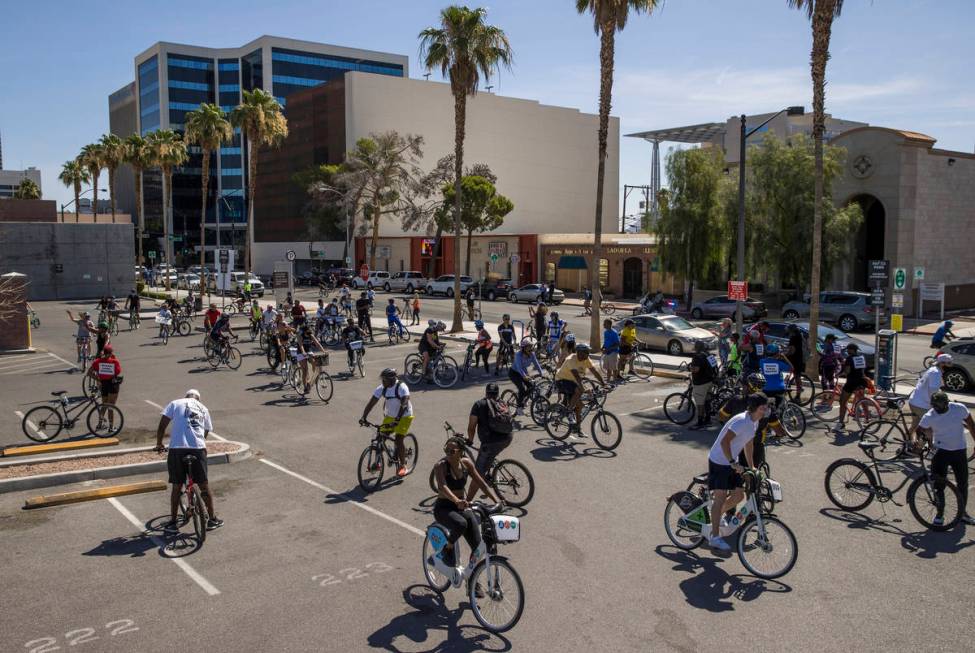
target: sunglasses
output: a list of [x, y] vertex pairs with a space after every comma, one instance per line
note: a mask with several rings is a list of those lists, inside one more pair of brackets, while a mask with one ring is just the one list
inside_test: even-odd
[[455, 447], [451, 447], [453, 448], [444, 448], [444, 452], [449, 455], [450, 454], [457, 453], [461, 450]]

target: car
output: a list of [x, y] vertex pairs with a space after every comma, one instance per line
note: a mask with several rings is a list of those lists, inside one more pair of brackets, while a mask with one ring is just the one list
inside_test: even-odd
[[[840, 350], [844, 350], [848, 344], [853, 343], [857, 345], [861, 354], [865, 356], [867, 369], [874, 369], [875, 350], [874, 345], [866, 341], [851, 336], [847, 333], [828, 325], [819, 324], [817, 328], [817, 350], [821, 351], [825, 336], [831, 333], [837, 338], [836, 343]], [[808, 353], [808, 335], [809, 325], [808, 321], [768, 321], [768, 329], [765, 336], [767, 343], [777, 343], [783, 351], [788, 344], [789, 335], [788, 328], [790, 324], [795, 324], [801, 331], [806, 342], [806, 349]], [[743, 330], [746, 334], [754, 325], [745, 325]]]
[[692, 351], [696, 342], [704, 342], [709, 349], [716, 349], [717, 339], [713, 333], [707, 330], [693, 325], [683, 318], [678, 316], [659, 314], [646, 314], [618, 320], [613, 327], [617, 332], [621, 331], [626, 320], [634, 320], [637, 332], [638, 346], [666, 351], [670, 355], [679, 356]]
[[143, 280], [146, 278], [147, 268], [144, 266], [135, 265], [135, 276], [136, 280]]
[[[695, 319], [733, 317], [736, 315], [736, 301], [731, 299], [726, 295], [721, 295], [702, 301], [696, 302], [691, 309], [691, 317]], [[766, 317], [768, 313], [765, 304], [748, 296], [743, 303], [742, 313], [744, 319], [751, 320]]]
[[[443, 294], [449, 297], [454, 297], [454, 283], [455, 275], [450, 274], [440, 276], [435, 279], [428, 281], [425, 292], [429, 295]], [[475, 283], [470, 276], [460, 275], [460, 289], [462, 294]]]
[[[263, 297], [265, 290], [265, 286], [261, 279], [252, 273], [247, 278], [247, 273], [239, 271], [230, 272], [226, 290], [226, 294], [236, 294], [243, 291], [243, 287], [246, 279], [248, 279], [251, 285], [251, 292], [252, 296]], [[210, 289], [216, 291], [220, 282], [219, 276], [210, 282]]]
[[490, 301], [494, 301], [498, 298], [507, 298], [513, 289], [511, 279], [499, 278], [501, 279], [490, 279], [486, 280], [482, 283], [475, 284], [475, 290], [481, 297]]
[[209, 276], [213, 274], [213, 270], [208, 266], [204, 266], [194, 265], [187, 268], [186, 271], [188, 273], [192, 273], [197, 275], [201, 274], [202, 269], [204, 276]]
[[953, 392], [961, 392], [971, 389], [975, 389], [975, 338], [963, 337], [941, 345], [936, 354], [945, 353], [952, 355], [952, 364], [943, 374], [942, 380], [944, 387]]
[[[871, 327], [875, 321], [875, 310], [870, 301], [870, 294], [864, 292], [842, 291], [825, 291], [820, 294], [820, 321], [836, 324], [841, 330], [848, 332], [853, 331], [862, 326]], [[810, 307], [809, 301], [810, 297], [806, 294], [802, 301], [794, 300], [786, 303], [782, 309], [782, 319], [793, 320], [801, 318], [808, 318]]]
[[369, 273], [368, 277], [365, 281], [359, 276], [354, 277], [352, 281], [352, 287], [357, 289], [368, 288], [372, 289], [377, 288], [381, 288], [385, 285], [386, 280], [390, 278], [390, 273], [385, 271], [373, 271]]
[[188, 272], [184, 273], [179, 273], [177, 280], [177, 289], [188, 289], [193, 288], [194, 290], [198, 290], [200, 285], [200, 275], [193, 273]]
[[300, 286], [314, 286], [319, 284], [320, 272], [317, 270], [307, 270], [296, 276], [296, 283]]
[[422, 273], [418, 271], [401, 271], [393, 274], [384, 282], [383, 287], [386, 292], [401, 291], [411, 294], [416, 290], [424, 290], [428, 282]]
[[[508, 300], [515, 303], [523, 302], [536, 303], [543, 289], [545, 290], [547, 299], [548, 289], [547, 285], [534, 283], [536, 284], [527, 284], [519, 288], [510, 291], [508, 295]], [[554, 304], [561, 304], [565, 298], [564, 292], [557, 288], [552, 292], [553, 296], [549, 303]]]
[[333, 267], [328, 269], [323, 273], [323, 277], [327, 279], [331, 275], [335, 277], [337, 286], [341, 286], [343, 282], [351, 285], [356, 275], [354, 271], [350, 268], [337, 267]]

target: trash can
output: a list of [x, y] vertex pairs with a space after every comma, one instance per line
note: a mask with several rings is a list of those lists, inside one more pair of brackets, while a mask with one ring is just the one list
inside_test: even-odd
[[193, 310], [196, 312], [201, 312], [203, 309], [203, 301], [201, 296], [195, 297]]

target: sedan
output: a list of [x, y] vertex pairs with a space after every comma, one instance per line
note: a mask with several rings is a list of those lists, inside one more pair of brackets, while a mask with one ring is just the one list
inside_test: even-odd
[[192, 288], [198, 290], [200, 286], [200, 275], [193, 273], [183, 273], [178, 275], [177, 284], [178, 289], [188, 289]]
[[717, 338], [712, 332], [695, 326], [678, 316], [657, 314], [658, 315], [641, 315], [617, 321], [613, 328], [617, 331], [621, 331], [626, 319], [633, 319], [637, 332], [637, 340], [640, 346], [666, 351], [670, 355], [679, 356], [687, 352], [692, 352], [696, 342], [704, 342], [708, 349], [714, 349], [717, 344]]
[[[694, 319], [713, 318], [734, 317], [736, 313], [736, 301], [729, 299], [727, 295], [720, 295], [694, 304], [691, 311], [691, 315]], [[743, 318], [753, 320], [767, 316], [767, 309], [763, 302], [748, 297], [743, 303]]]
[[943, 384], [951, 392], [962, 392], [975, 385], [975, 338], [965, 337], [945, 344], [940, 347], [936, 354], [949, 353], [953, 359], [951, 366], [943, 375]]
[[[523, 302], [536, 303], [543, 289], [545, 290], [547, 296], [548, 291], [546, 286], [542, 284], [528, 284], [511, 291], [508, 295], [508, 300], [515, 303]], [[561, 304], [565, 298], [564, 292], [556, 288], [553, 292], [553, 299], [547, 303], [554, 304]]]
[[[843, 352], [848, 344], [857, 344], [860, 353], [865, 356], [867, 369], [874, 369], [875, 350], [874, 345], [861, 339], [855, 338], [836, 328], [823, 324], [819, 324], [817, 330], [818, 345], [816, 350], [821, 352], [825, 336], [832, 333], [836, 338], [836, 344]], [[784, 352], [788, 344], [788, 328], [790, 324], [795, 324], [800, 330], [806, 343], [806, 349], [808, 353], [808, 333], [809, 325], [807, 321], [773, 321], [768, 323], [768, 330], [765, 337], [767, 342], [778, 344]], [[747, 332], [750, 328], [750, 324], [743, 329]]]

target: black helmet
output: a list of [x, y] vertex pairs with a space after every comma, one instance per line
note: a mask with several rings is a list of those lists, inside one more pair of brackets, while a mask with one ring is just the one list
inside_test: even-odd
[[752, 372], [746, 378], [746, 382], [750, 390], [757, 391], [763, 389], [766, 383], [766, 380], [763, 374], [758, 372]]
[[697, 353], [701, 353], [707, 351], [708, 347], [704, 341], [699, 340], [694, 343], [694, 351]]
[[932, 394], [930, 399], [932, 408], [939, 414], [943, 414], [947, 412], [949, 407], [949, 398], [947, 394], [941, 390]]
[[381, 373], [381, 378], [386, 379], [393, 379], [397, 378], [398, 374], [396, 370], [392, 368], [385, 368]]
[[575, 348], [576, 354], [590, 354], [590, 348], [588, 344], [582, 343], [577, 343]]

